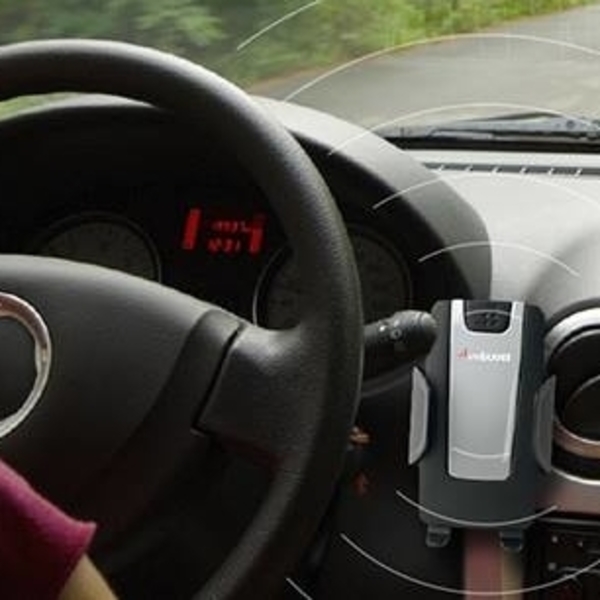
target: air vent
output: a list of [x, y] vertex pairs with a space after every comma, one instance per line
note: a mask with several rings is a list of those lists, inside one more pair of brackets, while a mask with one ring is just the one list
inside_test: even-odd
[[482, 163], [426, 162], [425, 165], [431, 170], [439, 172], [457, 172], [490, 173], [551, 176], [574, 177], [600, 177], [600, 167], [586, 167], [568, 166], [570, 167], [545, 165], [492, 164]]

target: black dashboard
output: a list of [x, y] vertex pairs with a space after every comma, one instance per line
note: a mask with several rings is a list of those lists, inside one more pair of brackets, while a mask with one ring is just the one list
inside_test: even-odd
[[[224, 308], [270, 329], [293, 327], [302, 309], [302, 295], [286, 240], [286, 234], [268, 206], [262, 191], [239, 164], [234, 149], [221, 146], [208, 128], [198, 131], [151, 107], [121, 100], [94, 97], [63, 102], [0, 122], [0, 252], [48, 255], [96, 263], [153, 279]], [[559, 328], [566, 315], [594, 309], [599, 292], [597, 176], [584, 176], [597, 167], [595, 156], [421, 149], [408, 154], [364, 130], [309, 109], [262, 99], [262, 107], [280, 120], [305, 148], [331, 189], [351, 236], [361, 278], [366, 321], [373, 321], [405, 308], [428, 310], [438, 299], [494, 297], [533, 301], [543, 309], [550, 328]], [[410, 380], [407, 369], [385, 361], [367, 365], [358, 422], [364, 443], [349, 445], [348, 464], [318, 536], [281, 594], [283, 598], [444, 598], [462, 591], [479, 564], [477, 556], [486, 549], [467, 533], [439, 552], [426, 547], [415, 504], [418, 475], [406, 464], [410, 414]], [[501, 557], [505, 589], [528, 586], [537, 590], [541, 581], [557, 579], [549, 565], [584, 564], [598, 544], [595, 525], [600, 504], [597, 467], [559, 447], [550, 495], [539, 498], [540, 510], [557, 506], [562, 519], [552, 518], [532, 528], [528, 552], [519, 557]], [[175, 572], [180, 580], [179, 594], [183, 599], [208, 573], [181, 568], [181, 557], [193, 552], [206, 557], [207, 572], [234, 543], [261, 490], [261, 476], [238, 465], [236, 481], [219, 495], [220, 511], [193, 525], [206, 539], [184, 536], [160, 555], [160, 570], [125, 571], [100, 548], [94, 557], [120, 590], [134, 589], [143, 580], [158, 590]], [[572, 373], [568, 387], [559, 388], [558, 407], [564, 406], [586, 381], [598, 376], [594, 359], [586, 359], [584, 372], [573, 373], [572, 365], [581, 363], [579, 351], [568, 348], [566, 367], [552, 352], [574, 333], [560, 331], [548, 354], [550, 370]], [[583, 325], [585, 351], [600, 352], [598, 318]], [[532, 597], [553, 598], [551, 584]]]
[[[9, 120], [0, 126], [0, 169], [5, 201], [0, 209], [0, 251], [7, 253], [32, 253], [98, 264], [151, 279], [225, 308], [249, 320], [273, 329], [292, 327], [302, 311], [301, 291], [284, 232], [255, 182], [240, 167], [232, 150], [218, 146], [208, 131], [194, 132], [149, 107], [105, 100], [86, 102], [70, 102]], [[426, 309], [438, 298], [469, 294], [487, 287], [486, 248], [466, 260], [477, 265], [477, 271], [461, 263], [463, 257], [444, 252], [444, 238], [485, 239], [485, 231], [474, 215], [450, 190], [440, 188], [425, 169], [418, 174], [419, 184], [410, 183], [415, 199], [412, 203], [397, 195], [397, 183], [381, 180], [381, 171], [372, 171], [349, 152], [336, 148], [330, 140], [303, 140], [332, 190], [348, 228], [361, 277], [365, 318], [368, 323], [409, 307]], [[444, 205], [445, 215], [430, 210], [435, 203]]]

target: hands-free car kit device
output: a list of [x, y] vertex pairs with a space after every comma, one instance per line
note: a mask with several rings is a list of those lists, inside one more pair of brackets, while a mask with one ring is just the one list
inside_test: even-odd
[[432, 547], [443, 547], [448, 543], [453, 528], [480, 528], [497, 530], [504, 546], [516, 550], [522, 547], [524, 530], [535, 520], [535, 495], [544, 474], [550, 470], [554, 405], [554, 381], [545, 379], [543, 347], [544, 335], [544, 318], [539, 308], [519, 302], [451, 300], [437, 303], [431, 313], [437, 324], [437, 338], [427, 358], [413, 370], [413, 381], [409, 462], [418, 466], [420, 518], [427, 526], [427, 544]]

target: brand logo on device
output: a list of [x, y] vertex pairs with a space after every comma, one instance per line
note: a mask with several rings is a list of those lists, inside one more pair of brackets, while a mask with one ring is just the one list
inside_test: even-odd
[[42, 396], [48, 380], [52, 355], [52, 346], [50, 336], [46, 325], [42, 317], [33, 306], [23, 299], [14, 295], [0, 291], [0, 320], [5, 319], [15, 321], [25, 328], [34, 343], [34, 352], [31, 359], [35, 366], [36, 375], [31, 389], [19, 408], [11, 414], [0, 420], [0, 438], [6, 436], [19, 426], [35, 408]]
[[457, 353], [458, 358], [472, 362], [489, 363], [511, 363], [512, 359], [512, 355], [509, 353], [493, 353], [482, 351], [471, 352], [466, 348], [464, 348]]

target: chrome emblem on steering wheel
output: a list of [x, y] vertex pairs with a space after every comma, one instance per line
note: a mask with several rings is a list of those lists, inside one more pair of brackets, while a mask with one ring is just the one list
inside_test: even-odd
[[41, 316], [35, 308], [24, 300], [14, 295], [0, 292], [0, 319], [7, 318], [17, 321], [28, 331], [34, 342], [35, 379], [28, 395], [18, 410], [0, 421], [0, 438], [4, 437], [14, 430], [28, 417], [39, 401], [46, 386], [49, 375], [52, 353], [51, 341], [48, 329]]

